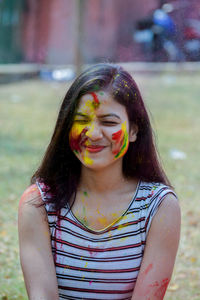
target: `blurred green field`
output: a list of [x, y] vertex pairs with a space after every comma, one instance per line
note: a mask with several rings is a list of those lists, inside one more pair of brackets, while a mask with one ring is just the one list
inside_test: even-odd
[[[152, 75], [136, 75], [135, 78], [142, 92], [146, 104], [151, 113], [152, 124], [154, 129], [158, 148], [166, 171], [179, 197], [182, 210], [182, 230], [180, 246], [172, 279], [165, 298], [167, 300], [200, 300], [200, 237], [199, 233], [200, 225], [200, 211], [198, 191], [200, 181], [199, 164], [200, 143], [198, 138], [200, 129], [200, 103], [199, 74], [164, 74]], [[30, 178], [37, 167], [49, 142], [55, 123], [59, 107], [69, 84], [50, 82], [42, 82], [38, 80], [33, 80], [4, 85], [0, 85], [0, 222], [0, 300], [27, 299], [19, 259], [17, 224], [17, 212], [19, 199], [24, 190], [29, 184]], [[186, 159], [172, 159], [170, 150], [177, 150], [185, 153]]]

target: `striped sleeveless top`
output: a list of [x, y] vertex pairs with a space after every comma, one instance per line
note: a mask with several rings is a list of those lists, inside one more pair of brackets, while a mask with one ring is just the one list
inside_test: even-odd
[[[159, 206], [167, 194], [172, 193], [177, 197], [174, 191], [167, 186], [160, 183], [139, 181], [134, 195], [127, 209], [120, 218], [102, 230], [92, 230], [78, 220], [71, 210], [68, 204], [57, 213], [53, 209], [51, 204], [45, 204], [51, 236], [52, 251], [54, 259], [58, 284], [59, 294], [59, 299], [92, 299], [96, 300], [101, 299], [107, 300], [112, 299], [130, 300], [132, 296], [134, 288], [140, 268], [145, 247], [147, 235], [153, 218], [157, 211]], [[43, 183], [37, 182], [38, 187], [43, 201], [51, 197]]]

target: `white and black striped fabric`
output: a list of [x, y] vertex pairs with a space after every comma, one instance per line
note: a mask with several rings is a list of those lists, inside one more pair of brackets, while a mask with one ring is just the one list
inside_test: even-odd
[[[177, 197], [174, 191], [167, 186], [160, 183], [139, 181], [136, 191], [127, 209], [120, 218], [110, 225], [102, 230], [96, 231], [90, 229], [80, 222], [69, 208], [69, 206], [62, 208], [59, 214], [54, 211], [51, 204], [45, 204], [51, 234], [52, 248], [56, 270], [59, 290], [59, 299], [92, 299], [96, 300], [101, 299], [107, 300], [112, 299], [131, 299], [143, 256], [147, 235], [153, 218], [156, 213], [159, 206], [167, 194], [172, 193]], [[36, 182], [43, 200], [50, 197], [47, 191], [47, 187], [42, 182]]]

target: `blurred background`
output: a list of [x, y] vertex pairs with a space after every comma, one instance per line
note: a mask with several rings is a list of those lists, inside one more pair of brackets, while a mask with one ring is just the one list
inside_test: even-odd
[[0, 0], [0, 300], [27, 299], [19, 258], [17, 226], [17, 213], [19, 200], [23, 192], [30, 183], [30, 178], [38, 167], [50, 140], [63, 97], [77, 74], [88, 65], [99, 62], [113, 62], [121, 65], [130, 72], [140, 89], [150, 116], [160, 157], [167, 174], [178, 195], [182, 211], [182, 231], [180, 245], [172, 279], [166, 294], [165, 300], [200, 300], [200, 258], [199, 254], [200, 244], [200, 210], [198, 193], [200, 180], [199, 161], [200, 145], [199, 141], [200, 121], [199, 115], [200, 109], [199, 92], [200, 72], [200, 0], [71, 0]]
[[[0, 82], [21, 76], [30, 77], [38, 74], [43, 78], [61, 80], [70, 79], [80, 72], [83, 65], [105, 61], [118, 62], [135, 62], [138, 69], [147, 67], [138, 62], [198, 62], [200, 58], [200, 0], [123, 0], [45, 0], [0, 0], [0, 66]], [[51, 73], [57, 68], [57, 72]]]
[[22, 63], [63, 64], [72, 64], [77, 62], [77, 46], [79, 49], [80, 55], [83, 63], [93, 63], [108, 60], [115, 62], [144, 61], [198, 61], [200, 57], [200, 0], [129, 0], [58, 0], [42, 0], [38, 1], [30, 0], [0, 0], [0, 63]]

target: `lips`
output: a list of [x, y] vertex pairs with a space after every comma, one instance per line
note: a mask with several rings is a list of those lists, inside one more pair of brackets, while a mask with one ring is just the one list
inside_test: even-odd
[[105, 147], [106, 146], [94, 145], [87, 145], [89, 146], [85, 146], [86, 150], [92, 153], [96, 153], [102, 151]]

